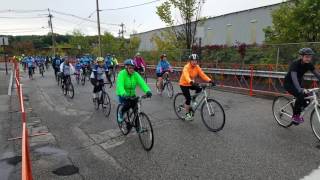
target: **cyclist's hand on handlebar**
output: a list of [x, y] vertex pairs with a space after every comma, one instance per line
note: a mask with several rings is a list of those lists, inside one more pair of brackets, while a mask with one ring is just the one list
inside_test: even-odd
[[212, 86], [216, 86], [216, 83], [214, 81], [210, 80], [209, 83], [211, 83]]
[[146, 94], [146, 97], [150, 98], [152, 95], [152, 94], [149, 90]]
[[198, 86], [200, 85], [192, 80], [191, 83], [190, 81], [191, 86]]

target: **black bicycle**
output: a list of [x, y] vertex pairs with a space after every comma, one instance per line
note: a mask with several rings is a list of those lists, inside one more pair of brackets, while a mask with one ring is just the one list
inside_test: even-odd
[[80, 75], [81, 83], [84, 87], [85, 84], [86, 78], [86, 71], [84, 71], [82, 70]]
[[[154, 137], [153, 130], [151, 122], [149, 118], [145, 113], [141, 111], [142, 99], [144, 99], [148, 97], [146, 95], [144, 96], [133, 97], [127, 98], [136, 102], [136, 106], [132, 109], [132, 108], [127, 111], [123, 116], [123, 121], [120, 123], [118, 123], [118, 125], [123, 135], [125, 135], [129, 134], [132, 128], [135, 128], [139, 136], [139, 139], [143, 147], [146, 151], [150, 151], [152, 149], [154, 142]], [[117, 108], [117, 119], [119, 113], [123, 106], [123, 104], [119, 104]], [[118, 119], [117, 120], [117, 122], [119, 122]]]
[[62, 84], [62, 90], [65, 96], [67, 96], [72, 99], [74, 96], [74, 88], [71, 80], [71, 76], [68, 76], [65, 81], [66, 82], [63, 82], [63, 78], [61, 77], [59, 78], [61, 78], [63, 83]]
[[105, 116], [108, 117], [110, 115], [111, 109], [111, 103], [110, 98], [108, 94], [105, 89], [105, 84], [109, 84], [107, 83], [103, 83], [102, 90], [96, 93], [96, 98], [94, 100], [94, 105], [96, 110], [98, 110], [100, 105], [101, 105], [103, 111]]
[[165, 90], [167, 95], [170, 98], [172, 98], [174, 94], [174, 89], [171, 81], [169, 77], [169, 73], [167, 72], [163, 74], [163, 78], [161, 86], [163, 88], [159, 88], [158, 86], [159, 82], [157, 78], [156, 85], [157, 93], [160, 94], [162, 94]]
[[45, 65], [41, 64], [39, 66], [39, 73], [40, 73], [43, 78], [44, 76], [44, 70], [45, 72], [44, 66]]

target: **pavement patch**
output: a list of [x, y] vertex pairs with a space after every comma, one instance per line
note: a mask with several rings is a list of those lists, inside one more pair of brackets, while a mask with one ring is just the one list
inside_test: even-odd
[[73, 165], [68, 165], [61, 167], [53, 171], [53, 173], [59, 176], [69, 176], [74, 174], [79, 173], [79, 168]]

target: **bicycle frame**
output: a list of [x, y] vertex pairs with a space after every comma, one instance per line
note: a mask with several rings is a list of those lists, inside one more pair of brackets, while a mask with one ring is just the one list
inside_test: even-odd
[[[199, 100], [196, 107], [193, 107], [193, 111], [196, 111], [200, 106], [201, 105], [204, 103], [206, 103], [208, 110], [209, 113], [211, 114], [210, 108], [209, 108], [207, 100], [208, 98], [207, 92], [204, 88], [201, 93], [202, 94], [198, 96], [201, 96], [202, 95], [200, 102]], [[194, 102], [193, 100], [192, 102]], [[212, 107], [211, 108], [212, 110]]]
[[[304, 116], [307, 111], [312, 108], [316, 110], [315, 111], [319, 120], [320, 120], [320, 117], [319, 112], [317, 106], [319, 106], [319, 104], [316, 92], [317, 91], [320, 89], [317, 88], [309, 90], [311, 91], [312, 95], [305, 98], [305, 100], [310, 100], [311, 102], [306, 106], [308, 107], [305, 107], [301, 114], [301, 116]], [[283, 106], [280, 110], [281, 113], [291, 118], [293, 116], [284, 111], [285, 108], [290, 105], [294, 105], [296, 99], [295, 98], [292, 100], [287, 104]]]

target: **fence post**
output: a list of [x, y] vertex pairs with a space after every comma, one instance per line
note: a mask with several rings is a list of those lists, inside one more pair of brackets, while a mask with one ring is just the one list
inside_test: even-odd
[[250, 96], [253, 96], [253, 67], [254, 66], [250, 65]]
[[280, 49], [278, 46], [277, 50], [277, 54], [276, 65], [276, 72], [278, 72], [278, 67], [279, 59]]

